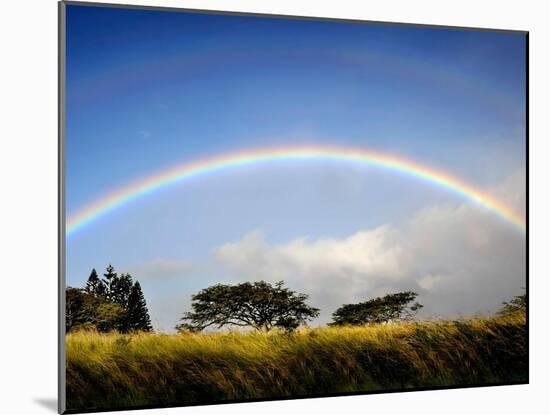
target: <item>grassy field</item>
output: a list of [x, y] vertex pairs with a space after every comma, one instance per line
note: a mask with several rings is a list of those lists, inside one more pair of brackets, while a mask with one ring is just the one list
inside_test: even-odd
[[527, 382], [527, 344], [525, 318], [519, 314], [505, 317], [451, 321], [394, 324], [362, 327], [304, 329], [290, 335], [282, 333], [248, 333], [186, 334], [178, 335], [144, 334], [126, 335], [116, 334], [76, 333], [67, 335], [67, 401], [69, 410], [89, 410], [133, 406], [176, 405], [229, 400], [256, 399], [352, 392], [365, 392], [413, 388]]

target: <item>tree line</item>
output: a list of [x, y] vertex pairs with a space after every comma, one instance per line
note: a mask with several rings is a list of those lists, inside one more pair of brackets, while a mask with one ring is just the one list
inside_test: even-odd
[[[235, 285], [226, 285], [218, 284], [204, 289], [192, 296], [192, 311], [185, 313], [176, 328], [179, 332], [188, 331], [194, 332], [201, 331], [209, 327], [222, 328], [226, 326], [249, 327], [257, 330], [268, 331], [274, 328], [292, 331], [318, 316], [320, 310], [307, 304], [308, 295], [296, 292], [284, 287], [284, 281], [279, 281], [273, 285], [264, 281], [248, 282]], [[329, 325], [337, 326], [346, 325], [361, 325], [406, 320], [410, 320], [423, 306], [415, 300], [418, 294], [410, 291], [392, 294], [355, 304], [344, 304], [333, 313], [333, 320]]]
[[[285, 288], [283, 280], [273, 284], [263, 281], [229, 285], [217, 284], [201, 290], [192, 296], [191, 311], [184, 314], [176, 328], [177, 332], [199, 332], [209, 328], [220, 329], [227, 326], [251, 328], [260, 331], [279, 329], [290, 332], [319, 316], [320, 310], [307, 304], [308, 295]], [[66, 318], [67, 332], [79, 328], [93, 328], [101, 332], [117, 331], [122, 332], [143, 331], [148, 332], [153, 331], [145, 299], [139, 283], [126, 273], [118, 276], [110, 264], [101, 279], [93, 268], [84, 288], [68, 288], [66, 298], [67, 309]], [[416, 301], [418, 294], [411, 290], [389, 294], [362, 302], [342, 305], [333, 312], [329, 326], [355, 326], [412, 320], [424, 306]], [[526, 311], [527, 302], [525, 293], [504, 303], [498, 314], [503, 315]]]
[[[180, 332], [198, 332], [210, 327], [219, 329], [228, 326], [247, 327], [263, 331], [269, 331], [275, 328], [292, 331], [318, 316], [320, 310], [307, 304], [308, 295], [296, 292], [284, 287], [284, 281], [279, 281], [273, 285], [264, 281], [228, 285], [219, 284], [205, 288], [192, 296], [191, 312], [186, 312], [175, 329]], [[359, 326], [412, 320], [424, 306], [416, 301], [418, 293], [411, 291], [402, 291], [352, 304], [344, 304], [334, 311], [329, 326]], [[514, 297], [511, 301], [504, 302], [497, 314], [504, 315], [526, 312], [527, 302], [526, 294]]]
[[114, 267], [110, 264], [103, 275], [104, 279], [99, 277], [96, 270], [92, 269], [84, 288], [77, 288], [67, 287], [66, 292], [66, 331], [69, 332], [76, 329], [94, 329], [100, 332], [118, 331], [123, 333], [135, 331], [143, 331], [148, 332], [152, 331], [152, 326], [144, 295], [139, 282], [134, 280], [129, 273], [116, 274]]

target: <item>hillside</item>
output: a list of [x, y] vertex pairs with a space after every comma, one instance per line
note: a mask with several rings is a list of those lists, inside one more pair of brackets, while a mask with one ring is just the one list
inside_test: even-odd
[[292, 334], [269, 332], [164, 335], [147, 333], [131, 335], [83, 332], [67, 334], [67, 387], [68, 407], [88, 410], [134, 406], [165, 406], [233, 400], [264, 399], [417, 388], [527, 382], [527, 333], [524, 314], [517, 314], [511, 316], [469, 320], [390, 324], [361, 327], [331, 327], [300, 330]]

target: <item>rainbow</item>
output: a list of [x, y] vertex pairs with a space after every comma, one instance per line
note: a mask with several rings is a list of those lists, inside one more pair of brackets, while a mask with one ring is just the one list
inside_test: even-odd
[[212, 173], [216, 173], [245, 166], [271, 162], [296, 160], [333, 161], [364, 164], [386, 169], [427, 182], [458, 195], [483, 207], [513, 225], [524, 233], [527, 226], [522, 216], [498, 200], [474, 187], [440, 171], [398, 157], [364, 149], [316, 145], [303, 147], [289, 147], [256, 149], [221, 155], [181, 164], [132, 183], [110, 193], [78, 211], [66, 221], [66, 235], [70, 236], [95, 220], [114, 210], [123, 206], [134, 200], [145, 196], [175, 183]]

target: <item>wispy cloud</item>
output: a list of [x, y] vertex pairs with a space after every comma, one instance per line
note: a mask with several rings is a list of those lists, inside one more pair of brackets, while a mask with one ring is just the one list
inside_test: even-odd
[[185, 260], [175, 259], [169, 259], [159, 258], [132, 267], [128, 270], [137, 280], [146, 279], [155, 280], [166, 279], [170, 279], [182, 277], [189, 274], [193, 268], [191, 262]]

